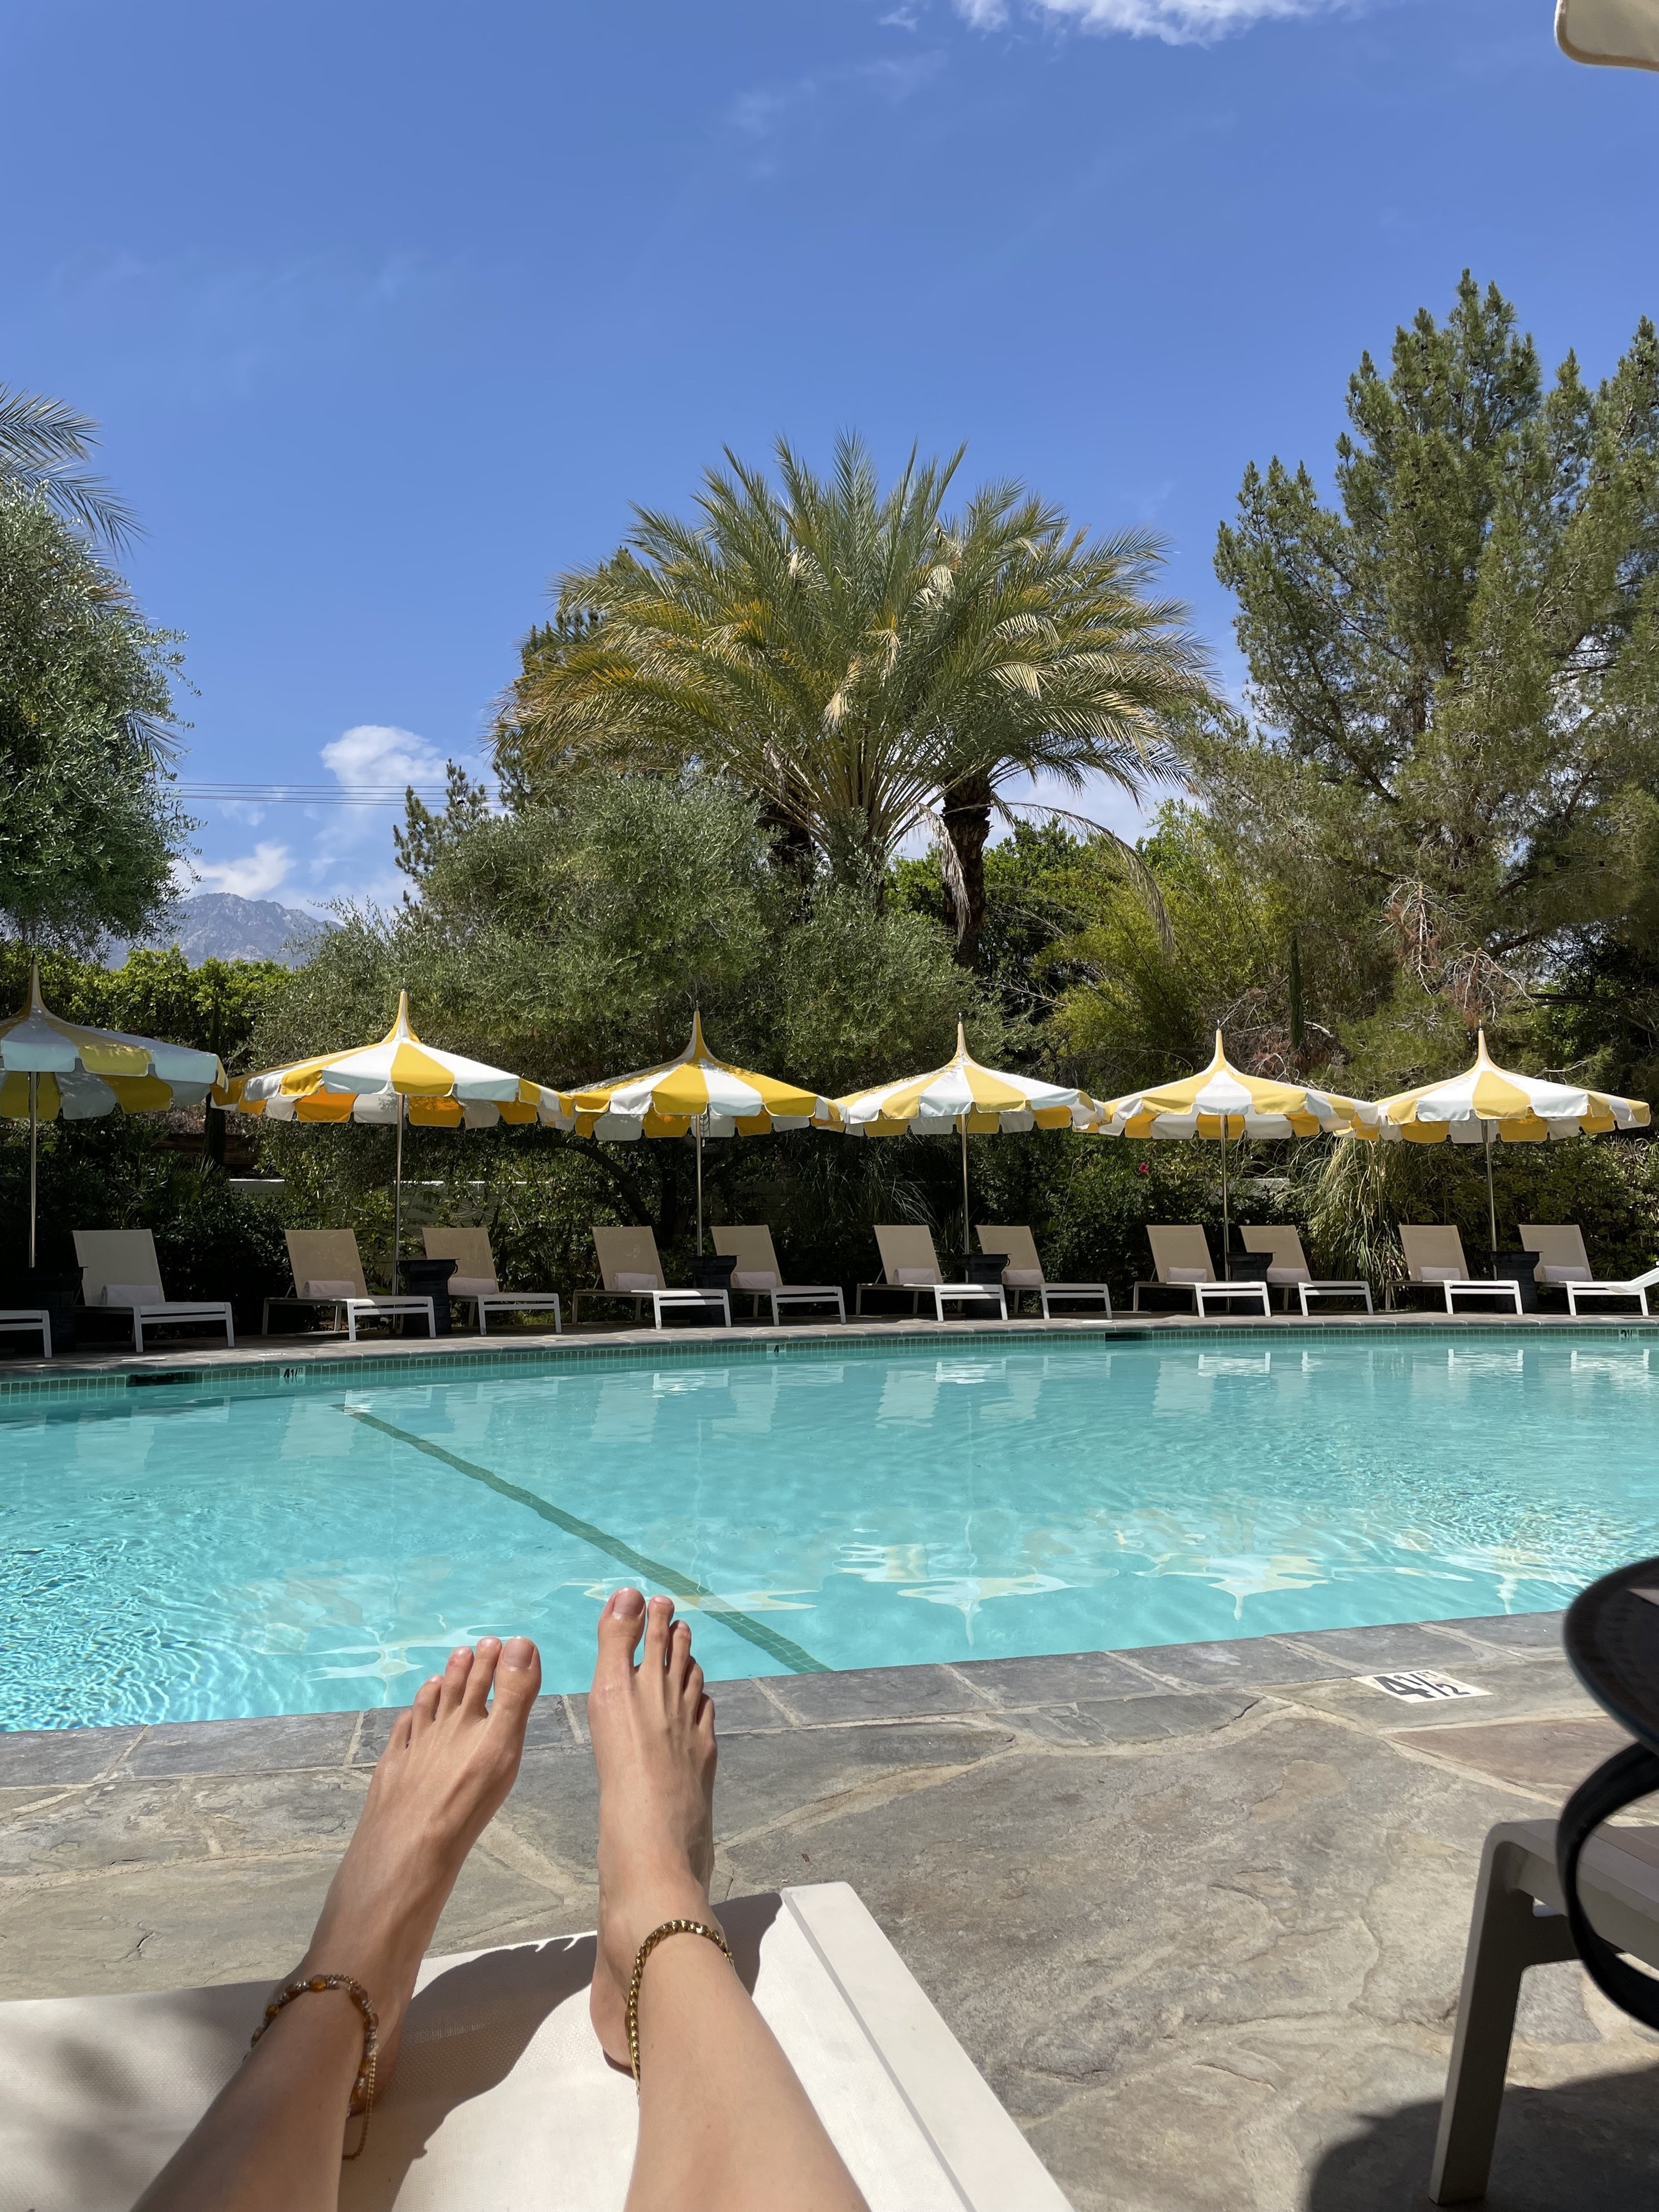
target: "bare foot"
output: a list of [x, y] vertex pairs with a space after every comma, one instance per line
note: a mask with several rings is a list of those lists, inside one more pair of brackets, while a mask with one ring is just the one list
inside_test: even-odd
[[[599, 1625], [599, 1656], [587, 1711], [600, 1788], [599, 1869], [600, 1890], [598, 1955], [590, 2001], [592, 2022], [606, 2054], [616, 2065], [627, 2067], [626, 1996], [638, 1945], [661, 1922], [678, 1917], [708, 1918], [714, 1861], [712, 1808], [717, 1753], [712, 1701], [704, 1694], [702, 1668], [691, 1658], [690, 1627], [673, 1620], [673, 1601], [623, 1588], [608, 1600]], [[646, 1643], [641, 1664], [633, 1663], [643, 1629]]]
[[356, 1979], [368, 1990], [380, 2016], [379, 2088], [385, 2084], [396, 2059], [400, 2029], [418, 1968], [467, 1853], [509, 1793], [518, 1772], [528, 1717], [541, 1684], [538, 1649], [527, 1638], [486, 1639], [452, 1653], [443, 1674], [422, 1686], [409, 1712], [399, 1714], [374, 1773], [358, 1826], [331, 1886], [299, 1974], [340, 1972]]

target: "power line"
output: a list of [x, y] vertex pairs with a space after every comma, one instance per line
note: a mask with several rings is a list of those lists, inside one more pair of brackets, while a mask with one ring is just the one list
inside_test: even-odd
[[447, 797], [447, 786], [434, 783], [362, 784], [343, 787], [339, 785], [206, 783], [184, 781], [173, 787], [180, 799], [195, 802], [266, 805], [287, 804], [312, 806], [375, 807], [402, 805], [410, 791], [422, 799]]

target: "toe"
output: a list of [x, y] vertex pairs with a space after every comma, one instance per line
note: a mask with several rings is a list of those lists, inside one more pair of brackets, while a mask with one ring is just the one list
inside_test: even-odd
[[601, 1612], [598, 1634], [599, 1653], [594, 1679], [594, 1687], [625, 1687], [630, 1678], [634, 1656], [645, 1626], [647, 1609], [645, 1598], [636, 1589], [624, 1588], [612, 1594]]
[[684, 1692], [687, 1675], [691, 1664], [691, 1632], [689, 1624], [678, 1619], [672, 1625], [669, 1636], [666, 1664], [670, 1685], [678, 1692]]
[[438, 1711], [443, 1678], [434, 1675], [423, 1684], [414, 1698], [410, 1716], [410, 1740], [422, 1733], [431, 1725]]
[[641, 1662], [644, 1668], [660, 1671], [665, 1667], [670, 1646], [674, 1612], [673, 1599], [662, 1595], [652, 1597], [648, 1607], [644, 1651]]
[[496, 1717], [520, 1725], [539, 1694], [541, 1682], [541, 1664], [537, 1646], [526, 1638], [513, 1638], [502, 1647], [495, 1674], [495, 1697], [492, 1711]]
[[700, 1664], [693, 1659], [686, 1668], [683, 1687], [683, 1696], [695, 1714], [704, 1694], [704, 1674]]
[[500, 1639], [487, 1636], [478, 1642], [463, 1690], [460, 1702], [464, 1710], [481, 1718], [485, 1712], [502, 1647]]
[[469, 1647], [461, 1647], [452, 1652], [441, 1679], [440, 1711], [447, 1714], [460, 1705], [473, 1664], [473, 1653]]

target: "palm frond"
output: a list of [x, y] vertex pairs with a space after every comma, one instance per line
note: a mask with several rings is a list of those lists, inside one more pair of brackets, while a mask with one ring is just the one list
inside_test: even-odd
[[119, 551], [141, 532], [135, 511], [103, 481], [82, 467], [97, 440], [97, 424], [60, 401], [0, 386], [0, 481], [7, 481], [46, 500], [56, 512]]

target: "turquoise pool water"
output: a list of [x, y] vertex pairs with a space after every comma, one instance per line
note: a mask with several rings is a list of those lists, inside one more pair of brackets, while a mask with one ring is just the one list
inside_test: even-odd
[[788, 1346], [778, 1358], [683, 1357], [406, 1380], [146, 1388], [94, 1400], [21, 1399], [0, 1415], [0, 1724], [14, 1728], [199, 1718], [402, 1704], [457, 1640], [523, 1630], [541, 1642], [550, 1688], [585, 1686], [597, 1607], [620, 1579], [679, 1592], [711, 1677], [994, 1656], [1555, 1607], [1599, 1572], [1659, 1544], [1659, 1349], [1610, 1336], [1528, 1341], [1413, 1335], [1410, 1340], [1069, 1343], [821, 1350]]

